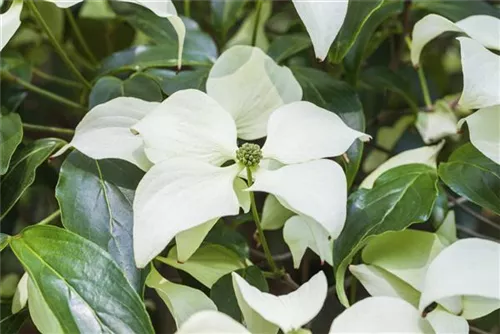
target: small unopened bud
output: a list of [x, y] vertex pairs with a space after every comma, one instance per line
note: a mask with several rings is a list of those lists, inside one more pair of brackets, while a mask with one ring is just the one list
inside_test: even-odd
[[259, 145], [250, 143], [244, 143], [236, 152], [236, 159], [242, 164], [247, 167], [253, 167], [257, 166], [262, 158], [262, 152]]

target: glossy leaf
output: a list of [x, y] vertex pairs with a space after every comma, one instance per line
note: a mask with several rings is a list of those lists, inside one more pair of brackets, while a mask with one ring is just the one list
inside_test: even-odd
[[278, 63], [282, 63], [283, 61], [296, 54], [310, 47], [311, 45], [311, 41], [308, 35], [304, 34], [291, 34], [277, 37], [270, 45], [267, 54], [272, 58]]
[[148, 69], [145, 73], [154, 77], [157, 81], [165, 94], [170, 95], [180, 90], [189, 89], [195, 89], [203, 91], [206, 91], [206, 82], [208, 78], [209, 70], [208, 68], [202, 68], [191, 71], [185, 71], [177, 72], [172, 70], [158, 69]]
[[450, 157], [448, 162], [440, 164], [439, 169], [439, 176], [454, 192], [481, 206], [500, 214], [500, 166], [486, 157], [471, 144], [469, 143], [456, 150]]
[[[323, 72], [314, 69], [302, 67], [293, 67], [292, 70], [303, 90], [303, 99], [325, 108], [339, 115], [342, 119], [350, 128], [363, 132], [365, 129], [365, 119], [363, 111], [363, 107], [355, 90], [346, 83], [334, 78]], [[356, 140], [346, 152], [349, 161], [343, 160], [347, 178], [348, 186], [351, 186], [359, 168], [363, 152], [364, 145], [361, 140]]]
[[384, 0], [375, 0], [370, 2], [360, 1], [349, 1], [349, 3], [346, 17], [343, 25], [335, 40], [330, 48], [329, 59], [335, 63], [340, 63], [354, 43], [364, 25], [373, 13], [377, 11], [381, 6]]
[[95, 243], [108, 252], [125, 274], [131, 284], [138, 293], [142, 292], [145, 277], [142, 271], [136, 268], [134, 261], [132, 242], [133, 217], [132, 206], [135, 190], [144, 173], [136, 167], [124, 161], [107, 159], [98, 161], [89, 158], [78, 151], [73, 151], [65, 160], [60, 171], [59, 181], [56, 190], [56, 196], [60, 206], [63, 225], [67, 229]]
[[29, 314], [27, 309], [24, 310], [15, 314], [11, 314], [11, 303], [6, 301], [2, 301], [0, 307], [0, 315], [1, 313], [0, 322], [0, 332], [4, 334], [18, 333], [25, 321], [29, 318]]
[[1, 182], [2, 204], [2, 210], [0, 219], [4, 217], [11, 209], [24, 192], [34, 181], [37, 168], [47, 160], [53, 152], [64, 144], [63, 140], [51, 138], [45, 138], [33, 142], [21, 150], [16, 151], [12, 158], [10, 168], [6, 174], [2, 176]]
[[236, 253], [220, 245], [209, 244], [199, 248], [186, 262], [180, 264], [177, 260], [176, 246], [169, 251], [168, 257], [157, 257], [157, 259], [175, 268], [186, 272], [192, 276], [205, 286], [210, 288], [223, 276], [238, 269], [244, 268], [244, 264]]
[[0, 175], [3, 175], [7, 172], [11, 158], [18, 145], [22, 142], [23, 132], [21, 119], [18, 114], [14, 113], [3, 114], [3, 111], [0, 115]]
[[[212, 287], [210, 293], [210, 297], [215, 303], [219, 311], [224, 313], [230, 316], [234, 319], [241, 322], [242, 317], [234, 291], [232, 277], [230, 273], [220, 278]], [[267, 282], [261, 270], [255, 266], [249, 266], [251, 267], [236, 270], [237, 273], [253, 286], [257, 287], [260, 291], [267, 292], [269, 290]]]
[[[34, 226], [26, 229], [19, 235], [11, 240], [10, 244], [12, 249], [29, 274], [31, 280], [40, 292], [46, 304], [53, 312], [64, 332], [74, 333], [79, 332], [122, 332], [153, 333], [153, 328], [144, 306], [139, 296], [133, 289], [121, 271], [108, 254], [95, 244], [73, 233], [60, 228], [49, 226]], [[85, 270], [75, 270], [75, 268], [85, 268]]]
[[348, 218], [343, 231], [334, 244], [334, 255], [335, 273], [339, 298], [342, 303], [347, 306], [348, 302], [343, 288], [344, 276], [346, 269], [353, 257], [366, 243], [370, 237], [382, 234], [389, 231], [397, 231], [405, 229], [411, 224], [426, 221], [430, 216], [436, 199], [438, 195], [436, 170], [428, 166], [417, 164], [410, 164], [391, 169], [378, 178], [371, 190], [361, 189], [350, 196], [348, 204]]
[[491, 4], [485, 1], [468, 1], [460, 2], [441, 0], [432, 1], [420, 0], [414, 2], [412, 5], [414, 9], [420, 9], [441, 15], [446, 17], [453, 21], [457, 21], [473, 15], [491, 15], [500, 18], [500, 10], [496, 8]]
[[152, 78], [145, 74], [138, 73], [123, 81], [115, 77], [109, 76], [105, 76], [99, 79], [91, 90], [89, 98], [89, 108], [92, 108], [99, 104], [101, 104], [120, 96], [135, 97], [146, 101], [159, 102], [163, 100], [162, 92], [157, 82]]

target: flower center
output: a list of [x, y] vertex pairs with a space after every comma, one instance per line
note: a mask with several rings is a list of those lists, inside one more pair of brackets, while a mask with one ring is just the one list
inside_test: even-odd
[[236, 159], [242, 164], [247, 167], [253, 167], [257, 166], [262, 158], [262, 152], [259, 145], [251, 143], [244, 143], [236, 152]]

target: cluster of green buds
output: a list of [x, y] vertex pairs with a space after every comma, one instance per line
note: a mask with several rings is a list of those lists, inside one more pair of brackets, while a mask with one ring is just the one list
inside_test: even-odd
[[251, 143], [244, 143], [236, 152], [236, 159], [242, 164], [247, 167], [253, 167], [257, 166], [262, 158], [262, 152], [259, 145]]

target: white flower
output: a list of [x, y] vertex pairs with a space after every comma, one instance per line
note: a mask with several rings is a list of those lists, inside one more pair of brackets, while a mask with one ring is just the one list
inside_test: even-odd
[[[167, 18], [174, 28], [177, 33], [179, 46], [178, 51], [178, 57], [179, 61], [178, 68], [181, 64], [182, 53], [186, 29], [183, 22], [178, 16], [175, 8], [171, 0], [159, 0], [155, 1], [145, 0], [115, 0], [126, 2], [135, 3], [143, 6], [154, 12], [158, 16]], [[20, 17], [23, 4], [23, 0], [15, 0], [7, 12], [0, 15], [1, 29], [1, 38], [0, 49], [1, 51], [18, 29], [21, 23]], [[67, 8], [84, 1], [85, 0], [44, 0], [52, 3], [61, 8]]]
[[232, 334], [250, 334], [250, 332], [242, 325], [227, 315], [218, 311], [208, 310], [198, 312], [193, 315], [185, 322], [181, 325], [176, 334], [225, 334], [223, 333]]
[[[448, 219], [436, 234], [412, 230], [389, 233], [373, 239], [362, 252], [363, 264], [349, 267], [351, 272], [356, 276], [371, 295], [396, 298], [409, 303], [416, 312], [413, 321], [427, 319], [436, 333], [468, 333], [467, 319], [479, 318], [492, 312], [500, 307], [500, 292], [497, 285], [500, 280], [500, 245], [494, 242], [478, 239], [463, 239], [452, 243], [456, 237], [448, 233], [454, 229], [454, 219]], [[382, 303], [373, 302], [372, 307], [382, 308]]]
[[252, 286], [234, 271], [232, 274], [234, 288], [238, 303], [248, 328], [252, 333], [276, 333], [278, 326], [285, 333], [289, 333], [299, 329], [312, 320], [318, 314], [322, 307], [327, 295], [327, 279], [323, 272], [320, 272], [315, 275], [307, 282], [294, 291], [286, 295], [277, 296], [263, 292]]
[[348, 4], [348, 0], [325, 0], [321, 1], [311, 0], [293, 0], [293, 3], [311, 38], [315, 53], [317, 58], [322, 61], [326, 58], [330, 47], [340, 30], [347, 14]]

